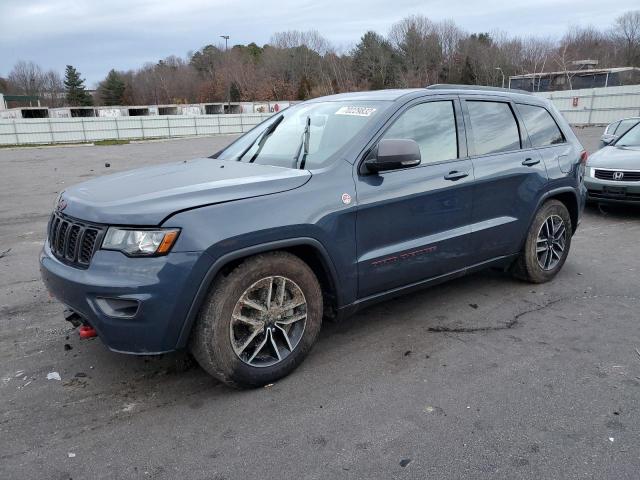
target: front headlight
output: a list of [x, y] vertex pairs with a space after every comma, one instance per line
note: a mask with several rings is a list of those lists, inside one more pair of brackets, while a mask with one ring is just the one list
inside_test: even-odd
[[167, 254], [170, 250], [178, 236], [180, 229], [134, 230], [114, 227], [110, 227], [107, 232], [102, 243], [102, 249], [107, 250], [116, 250], [130, 256], [157, 256]]

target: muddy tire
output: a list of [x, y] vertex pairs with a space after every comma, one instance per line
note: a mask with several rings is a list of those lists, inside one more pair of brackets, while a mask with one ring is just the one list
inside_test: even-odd
[[190, 341], [190, 349], [194, 357], [204, 370], [223, 382], [236, 388], [259, 387], [273, 382], [289, 374], [300, 364], [312, 348], [320, 331], [323, 309], [321, 288], [315, 275], [308, 265], [297, 256], [284, 252], [272, 252], [248, 258], [227, 275], [219, 277], [212, 286], [209, 294], [202, 307]]
[[533, 283], [544, 283], [553, 279], [564, 265], [569, 252], [572, 236], [572, 224], [568, 210], [562, 202], [555, 200], [549, 200], [543, 204], [536, 214], [528, 232], [524, 247], [512, 268], [512, 273], [516, 278]]

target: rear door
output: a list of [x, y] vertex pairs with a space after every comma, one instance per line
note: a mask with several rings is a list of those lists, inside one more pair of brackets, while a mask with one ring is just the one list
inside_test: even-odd
[[530, 147], [527, 135], [514, 104], [508, 98], [495, 96], [465, 96], [463, 102], [469, 150], [475, 174], [474, 200], [472, 218], [472, 242], [474, 253], [474, 264], [519, 251], [538, 199], [547, 181], [546, 167], [539, 153]]
[[435, 99], [421, 99], [405, 107], [396, 114], [389, 127], [370, 143], [372, 148], [382, 138], [398, 138], [413, 139], [419, 144], [422, 158], [420, 166], [368, 175], [356, 172], [356, 185], [358, 205], [356, 233], [358, 258], [359, 298], [362, 298], [463, 268], [468, 261], [470, 246], [469, 240], [472, 202], [473, 172], [471, 162], [467, 159], [461, 110], [458, 98], [439, 96]]
[[543, 106], [517, 102], [516, 106], [528, 135], [530, 148], [535, 149], [544, 161], [550, 178], [554, 178], [553, 172], [559, 170], [564, 173], [568, 173], [577, 161], [576, 152], [574, 146], [568, 142], [550, 112]]

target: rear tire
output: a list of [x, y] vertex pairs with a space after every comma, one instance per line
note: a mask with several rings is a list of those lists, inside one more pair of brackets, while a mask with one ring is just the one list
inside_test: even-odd
[[553, 279], [564, 265], [569, 252], [572, 236], [572, 227], [570, 215], [565, 205], [557, 200], [549, 200], [543, 204], [536, 214], [528, 232], [524, 247], [512, 268], [512, 272], [515, 277], [532, 283], [544, 283]]
[[257, 387], [271, 383], [289, 374], [300, 364], [312, 348], [320, 331], [323, 309], [321, 288], [315, 275], [306, 263], [296, 256], [285, 252], [272, 252], [249, 258], [224, 277], [220, 277], [212, 286], [208, 297], [202, 307], [190, 341], [190, 348], [194, 357], [204, 370], [223, 382], [236, 388]]

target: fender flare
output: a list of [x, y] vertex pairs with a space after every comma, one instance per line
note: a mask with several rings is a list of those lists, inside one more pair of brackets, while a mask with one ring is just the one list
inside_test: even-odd
[[[531, 227], [532, 222], [540, 208], [548, 199], [556, 195], [566, 193], [571, 193], [575, 197], [576, 203], [578, 207], [578, 218], [575, 220], [579, 221], [580, 209], [579, 202], [579, 198], [576, 192], [574, 187], [568, 186], [554, 188], [548, 191], [541, 195], [537, 203], [536, 207], [533, 211], [528, 221], [527, 233]], [[526, 236], [525, 234], [520, 250], [522, 249], [526, 240]], [[573, 228], [573, 233], [575, 233], [576, 228]]]
[[546, 192], [541, 197], [537, 205], [534, 213], [530, 220], [531, 223], [536, 213], [545, 201], [554, 196], [559, 194], [570, 193], [572, 194], [576, 203], [577, 212], [576, 223], [573, 229], [573, 233], [575, 233], [579, 219], [581, 211], [580, 206], [580, 199], [574, 187], [565, 186], [563, 187], [558, 187]]
[[306, 237], [298, 237], [264, 243], [247, 247], [227, 253], [216, 259], [205, 274], [192, 301], [185, 319], [175, 349], [182, 349], [186, 347], [195, 320], [215, 278], [223, 267], [232, 261], [261, 253], [297, 246], [311, 246], [319, 252], [330, 279], [335, 287], [336, 296], [340, 297], [340, 290], [337, 272], [329, 254], [322, 243], [314, 238]]

